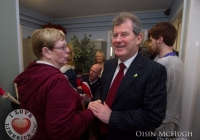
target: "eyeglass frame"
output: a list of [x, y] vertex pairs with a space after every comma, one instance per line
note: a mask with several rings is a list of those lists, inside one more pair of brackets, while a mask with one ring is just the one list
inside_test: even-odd
[[52, 49], [55, 49], [66, 50], [68, 47], [66, 45], [62, 47], [55, 47]]

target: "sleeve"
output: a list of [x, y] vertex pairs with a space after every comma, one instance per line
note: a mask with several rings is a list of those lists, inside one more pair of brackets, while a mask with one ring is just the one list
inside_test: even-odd
[[80, 96], [69, 84], [68, 79], [67, 81], [63, 75], [63, 78], [56, 78], [58, 79], [52, 81], [50, 87], [48, 87], [49, 92], [47, 97], [46, 104], [46, 125], [47, 131], [51, 138], [54, 139], [74, 139], [79, 138], [81, 134], [85, 131], [89, 124], [94, 118], [94, 116], [91, 110], [79, 111], [78, 110], [79, 106], [81, 106], [80, 102], [81, 102]]
[[166, 82], [167, 76], [165, 67], [161, 66], [159, 66], [153, 69], [151, 69], [151, 75], [148, 79], [148, 81], [144, 83], [145, 87], [144, 93], [140, 93], [144, 95], [142, 101], [142, 107], [138, 108], [139, 109], [134, 109], [121, 112], [122, 111], [112, 111], [109, 122], [109, 127], [124, 131], [134, 131], [138, 130], [145, 131], [153, 130], [159, 126], [160, 126], [162, 122], [165, 117], [166, 111], [166, 104], [167, 100], [166, 93]]
[[90, 88], [87, 82], [82, 82], [81, 86], [85, 94], [86, 94], [91, 98], [93, 98], [93, 96], [91, 92]]

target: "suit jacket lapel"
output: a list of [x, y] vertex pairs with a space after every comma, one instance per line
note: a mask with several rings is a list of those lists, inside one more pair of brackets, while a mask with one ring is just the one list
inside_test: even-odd
[[117, 99], [122, 95], [127, 88], [128, 87], [141, 75], [141, 70], [140, 70], [143, 66], [143, 56], [141, 56], [138, 52], [138, 54], [131, 64], [123, 79], [122, 80], [117, 92], [115, 97], [113, 105]]
[[118, 60], [117, 58], [113, 59], [113, 61], [111, 61], [112, 63], [107, 66], [108, 67], [106, 72], [105, 70], [105, 75], [106, 79], [105, 77], [106, 80], [101, 82], [106, 82], [106, 84], [104, 85], [106, 85], [104, 89], [103, 90], [102, 102], [103, 100], [104, 102], [106, 98], [110, 87], [110, 85], [112, 81], [113, 76], [115, 72], [116, 68], [118, 64]]

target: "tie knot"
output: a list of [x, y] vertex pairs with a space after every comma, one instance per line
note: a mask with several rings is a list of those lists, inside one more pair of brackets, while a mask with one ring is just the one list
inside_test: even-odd
[[127, 67], [123, 64], [125, 63], [121, 63], [119, 65], [120, 67], [120, 71], [122, 71]]

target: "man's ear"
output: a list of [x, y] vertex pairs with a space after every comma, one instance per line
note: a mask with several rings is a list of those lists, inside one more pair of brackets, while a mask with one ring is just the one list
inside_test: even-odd
[[158, 39], [159, 44], [163, 43], [163, 36], [160, 36]]
[[44, 47], [43, 46], [42, 51], [43, 56], [47, 58], [48, 59], [52, 58], [51, 57], [51, 51], [48, 49], [50, 48]]
[[140, 34], [136, 36], [137, 40], [136, 44], [138, 45], [142, 42], [143, 36], [143, 34], [141, 32]]

